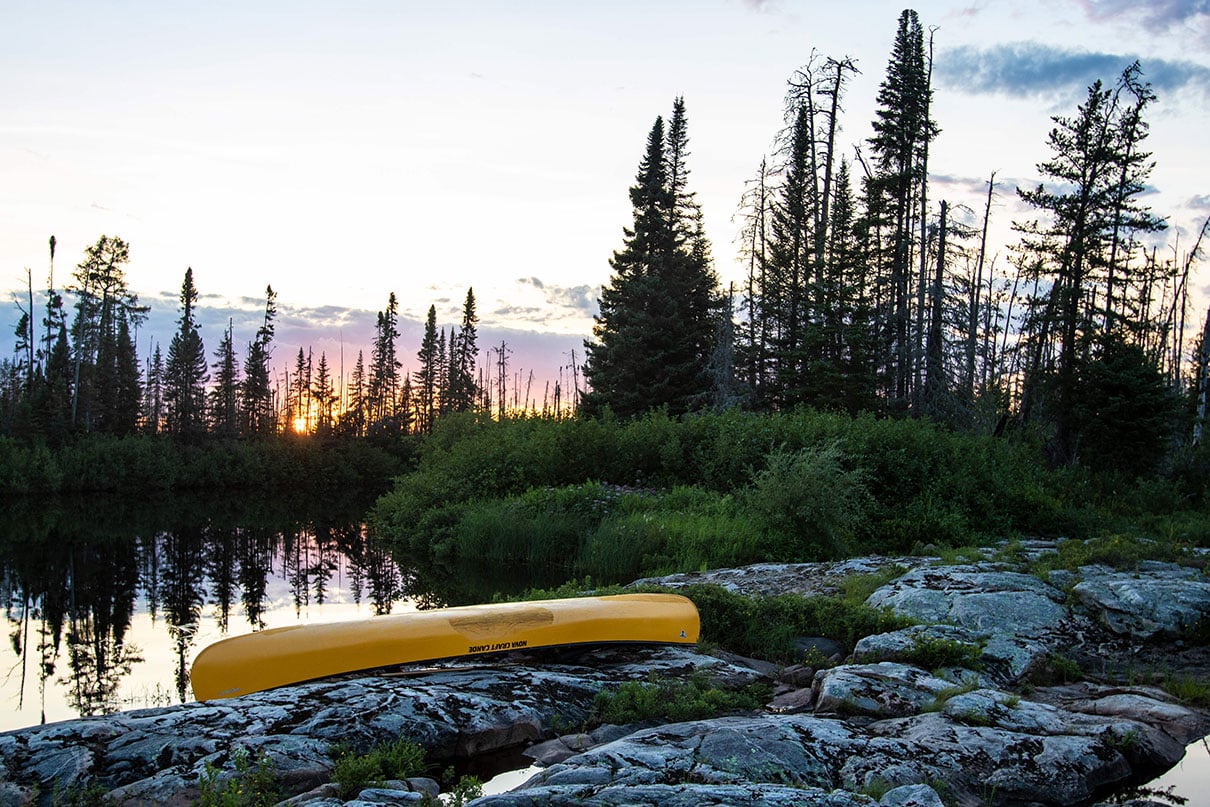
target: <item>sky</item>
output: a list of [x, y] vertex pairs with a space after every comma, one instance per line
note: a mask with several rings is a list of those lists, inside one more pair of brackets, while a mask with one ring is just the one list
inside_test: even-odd
[[[735, 244], [739, 198], [782, 127], [786, 80], [813, 56], [851, 57], [860, 71], [846, 89], [840, 141], [847, 156], [867, 138], [902, 4], [876, 0], [615, 0], [608, 2], [217, 2], [204, 3], [0, 1], [0, 356], [8, 356], [28, 267], [38, 288], [49, 280], [48, 238], [56, 235], [55, 284], [63, 287], [88, 246], [105, 233], [130, 243], [129, 284], [153, 311], [139, 338], [140, 353], [172, 336], [184, 270], [193, 267], [207, 349], [213, 352], [230, 317], [238, 346], [254, 338], [268, 284], [278, 292], [277, 361], [291, 359], [302, 345], [350, 367], [392, 291], [398, 296], [402, 320], [399, 354], [412, 366], [429, 305], [442, 325], [455, 325], [468, 287], [475, 289], [482, 351], [505, 340], [513, 369], [553, 378], [590, 333], [597, 296], [632, 216], [628, 196], [650, 126], [683, 95], [688, 117], [690, 186], [701, 205], [723, 285], [744, 277]], [[1148, 144], [1157, 162], [1145, 200], [1170, 223], [1160, 248], [1186, 250], [1210, 211], [1210, 0], [1017, 0], [1006, 2], [937, 0], [917, 6], [924, 27], [934, 30], [935, 119], [943, 131], [930, 148], [931, 198], [981, 211], [987, 178], [997, 172], [991, 249], [1006, 261], [1012, 218], [1026, 218], [1013, 188], [1036, 186], [1053, 114], [1073, 115], [1092, 80], [1111, 81], [1136, 58], [1156, 91]], [[1203, 268], [1193, 283], [1201, 311], [1210, 297], [1210, 270]]]

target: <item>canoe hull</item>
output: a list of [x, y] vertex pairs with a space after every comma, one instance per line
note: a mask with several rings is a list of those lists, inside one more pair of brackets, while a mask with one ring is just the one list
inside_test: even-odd
[[694, 604], [683, 596], [667, 594], [627, 594], [614, 596], [469, 606], [384, 616], [356, 621], [285, 627], [224, 639], [206, 647], [195, 659], [189, 678], [197, 701], [229, 697], [338, 674], [412, 662], [527, 648], [603, 642], [629, 642], [694, 644], [699, 636], [699, 618]]

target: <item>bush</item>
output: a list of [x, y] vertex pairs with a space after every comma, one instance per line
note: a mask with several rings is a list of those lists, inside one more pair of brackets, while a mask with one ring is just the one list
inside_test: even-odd
[[855, 535], [864, 528], [871, 500], [865, 485], [865, 473], [860, 469], [844, 469], [844, 455], [837, 443], [820, 448], [806, 448], [790, 453], [779, 449], [769, 456], [764, 469], [753, 474], [752, 485], [742, 493], [743, 506], [767, 532], [769, 544], [765, 554], [769, 559], [814, 560], [838, 557], [854, 544]]
[[541, 563], [558, 560], [569, 576], [591, 574], [604, 580], [760, 561], [804, 561], [848, 554], [906, 552], [914, 546], [960, 546], [1022, 535], [1094, 535], [1109, 528], [1122, 532], [1152, 523], [1161, 537], [1167, 529], [1210, 544], [1210, 519], [1192, 509], [1180, 522], [1155, 522], [1149, 502], [1167, 519], [1171, 505], [1196, 499], [1178, 491], [1157, 496], [1163, 485], [1100, 477], [1082, 468], [1048, 470], [1042, 449], [1044, 437], [1023, 430], [1009, 439], [957, 434], [927, 422], [801, 411], [776, 414], [730, 412], [673, 418], [660, 411], [632, 421], [524, 418], [495, 420], [476, 414], [444, 418], [418, 449], [416, 464], [376, 506], [370, 518], [375, 533], [421, 564], [482, 555]]
[[378, 744], [364, 753], [356, 753], [346, 746], [337, 746], [331, 750], [334, 766], [331, 777], [332, 781], [338, 785], [340, 797], [346, 800], [351, 799], [364, 788], [378, 782], [406, 779], [424, 774], [426, 769], [424, 747], [401, 738], [392, 742]]
[[268, 807], [279, 802], [281, 794], [276, 777], [276, 766], [268, 756], [263, 754], [252, 761], [246, 748], [240, 747], [231, 754], [235, 773], [225, 776], [209, 762], [205, 763], [199, 782], [201, 807]]
[[783, 663], [797, 663], [794, 639], [803, 636], [831, 638], [852, 648], [864, 636], [892, 631], [911, 625], [912, 621], [884, 609], [876, 609], [838, 597], [785, 595], [756, 598], [748, 598], [728, 591], [719, 585], [698, 585], [687, 586], [679, 591], [694, 602], [701, 618], [701, 641], [718, 644], [742, 655]]
[[645, 682], [627, 682], [613, 690], [601, 690], [595, 697], [589, 720], [591, 724], [625, 724], [649, 721], [680, 722], [710, 718], [723, 714], [760, 709], [769, 699], [772, 691], [765, 685], [750, 685], [738, 690], [728, 690], [718, 687], [699, 671], [684, 681], [655, 678], [654, 674]]

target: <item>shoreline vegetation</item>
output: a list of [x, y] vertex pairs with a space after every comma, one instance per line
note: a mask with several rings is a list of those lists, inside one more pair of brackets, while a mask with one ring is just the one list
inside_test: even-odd
[[1171, 545], [1210, 546], [1206, 448], [1175, 457], [1162, 473], [1144, 477], [1077, 468], [1048, 468], [1040, 437], [1017, 433], [1007, 438], [963, 435], [924, 421], [801, 411], [787, 414], [725, 413], [674, 418], [658, 412], [631, 421], [512, 419], [499, 422], [471, 415], [444, 420], [418, 447], [415, 468], [397, 478], [370, 513], [371, 530], [424, 571], [421, 576], [446, 586], [444, 600], [460, 602], [500, 592], [469, 591], [465, 565], [523, 565], [547, 580], [589, 577], [601, 584], [624, 583], [642, 577], [763, 562], [806, 562], [870, 554], [890, 555], [932, 552], [1029, 536], [1152, 539]]
[[237, 490], [246, 492], [304, 488], [380, 490], [407, 465], [413, 444], [405, 440], [387, 446], [356, 439], [284, 437], [258, 440], [217, 440], [187, 445], [163, 436], [142, 435], [116, 436], [92, 433], [59, 448], [0, 437], [0, 499], [13, 496], [99, 494], [143, 495], [155, 492]]

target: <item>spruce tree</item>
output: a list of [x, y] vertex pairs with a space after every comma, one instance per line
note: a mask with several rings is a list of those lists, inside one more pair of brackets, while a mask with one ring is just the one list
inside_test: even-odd
[[651, 408], [666, 407], [675, 415], [708, 403], [712, 386], [708, 368], [719, 335], [717, 318], [721, 304], [698, 209], [686, 186], [687, 127], [681, 98], [674, 105], [671, 137], [666, 140], [663, 119], [658, 116], [647, 138], [647, 147], [629, 196], [633, 207], [633, 227], [624, 229], [624, 246], [610, 261], [614, 273], [609, 286], [603, 287], [592, 340], [586, 341], [587, 359], [585, 374], [591, 388], [581, 401], [585, 413], [599, 414], [606, 408], [625, 418]]
[[477, 338], [477, 318], [473, 289], [468, 289], [463, 308], [461, 325], [451, 346], [450, 389], [450, 411], [468, 411], [474, 408], [478, 397], [478, 392], [475, 377], [478, 353]]
[[396, 343], [398, 336], [398, 304], [394, 292], [389, 294], [387, 309], [377, 314], [376, 333], [368, 374], [367, 391], [368, 404], [367, 425], [386, 421], [394, 417], [396, 407], [401, 363], [397, 360]]
[[207, 363], [199, 326], [194, 315], [194, 307], [198, 299], [198, 293], [193, 281], [192, 267], [186, 271], [181, 290], [179, 327], [169, 346], [165, 377], [166, 426], [169, 432], [187, 441], [197, 440], [205, 431], [205, 396], [204, 385], [208, 378]]
[[417, 355], [419, 369], [414, 373], [416, 404], [416, 424], [418, 432], [431, 433], [434, 424], [438, 403], [439, 364], [443, 360], [438, 341], [435, 306], [429, 306], [422, 343]]
[[115, 368], [115, 380], [116, 386], [114, 420], [114, 433], [121, 435], [133, 434], [138, 427], [142, 394], [140, 372], [136, 348], [132, 338], [128, 319], [124, 317], [119, 322], [116, 343]]
[[128, 289], [124, 266], [129, 262], [129, 245], [120, 238], [101, 236], [96, 243], [86, 249], [85, 257], [73, 273], [74, 284], [70, 289], [77, 295], [76, 314], [71, 327], [71, 346], [73, 351], [72, 420], [76, 428], [88, 431], [115, 420], [115, 396], [118, 326], [121, 321], [137, 324], [144, 318], [148, 309], [139, 305], [137, 295]]
[[368, 405], [366, 375], [363, 351], [359, 350], [357, 359], [349, 383], [349, 398], [348, 407], [341, 417], [342, 430], [356, 437], [364, 436], [367, 419], [367, 409]]
[[332, 430], [332, 418], [335, 395], [332, 383], [331, 374], [326, 361], [326, 353], [322, 353], [316, 371], [311, 394], [315, 403], [316, 415], [315, 433], [320, 436], [327, 436]]
[[215, 383], [210, 393], [210, 420], [212, 433], [225, 438], [233, 438], [239, 435], [239, 370], [233, 343], [233, 323], [229, 318], [229, 325], [219, 346], [214, 355], [215, 362], [213, 366]]
[[[1058, 116], [1047, 140], [1054, 157], [1038, 166], [1039, 172], [1054, 184], [1018, 191], [1020, 199], [1044, 215], [1045, 219], [1013, 224], [1023, 237], [1017, 249], [1028, 278], [1040, 284], [1042, 291], [1033, 299], [1027, 324], [1025, 382], [1021, 405], [1021, 418], [1029, 421], [1040, 398], [1049, 398], [1047, 409], [1056, 427], [1052, 458], [1061, 464], [1076, 461], [1079, 438], [1078, 383], [1095, 345], [1110, 350], [1110, 339], [1127, 338], [1132, 334], [1116, 335], [1116, 325], [1128, 320], [1111, 312], [1151, 293], [1149, 274], [1141, 270], [1131, 271], [1122, 257], [1129, 251], [1121, 236], [1124, 230], [1140, 233], [1162, 230], [1166, 224], [1138, 201], [1153, 164], [1140, 147], [1148, 132], [1142, 114], [1154, 98], [1137, 62], [1126, 69], [1112, 88], [1095, 81], [1075, 117]], [[1145, 314], [1133, 317], [1136, 330], [1146, 330]]]
[[806, 338], [809, 321], [810, 271], [813, 240], [812, 190], [814, 179], [811, 158], [813, 139], [806, 104], [800, 104], [796, 109], [789, 139], [783, 181], [772, 208], [771, 224], [770, 257], [766, 267], [766, 280], [762, 290], [764, 308], [769, 320], [773, 380], [767, 392], [770, 401], [780, 408], [791, 407], [804, 401], [807, 394], [805, 386], [808, 369]]
[[144, 406], [144, 432], [153, 435], [160, 434], [164, 427], [164, 380], [165, 370], [162, 352], [157, 342], [148, 368], [145, 401]]
[[274, 321], [276, 314], [276, 294], [271, 287], [267, 285], [265, 311], [262, 324], [248, 348], [244, 368], [244, 378], [241, 390], [242, 408], [242, 431], [245, 436], [260, 436], [274, 433], [276, 427], [273, 394], [269, 381], [269, 360], [271, 356], [271, 345], [274, 333]]
[[911, 393], [914, 368], [912, 345], [916, 338], [911, 326], [912, 292], [912, 260], [917, 248], [924, 249], [915, 243], [915, 213], [925, 182], [923, 156], [928, 143], [938, 133], [928, 114], [932, 94], [928, 84], [922, 26], [915, 10], [904, 10], [901, 14], [890, 60], [877, 97], [876, 117], [872, 124], [875, 134], [869, 141], [875, 156], [874, 191], [882, 197], [879, 204], [886, 233], [886, 269], [889, 280], [888, 318], [890, 322], [891, 350], [886, 359], [892, 382], [892, 396], [904, 402]]

